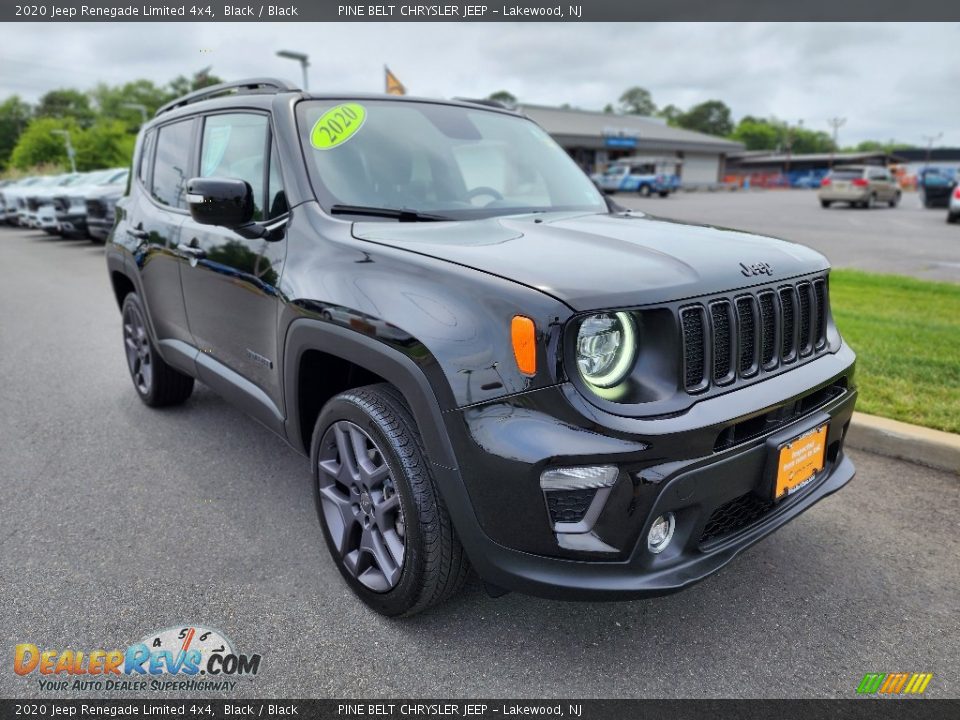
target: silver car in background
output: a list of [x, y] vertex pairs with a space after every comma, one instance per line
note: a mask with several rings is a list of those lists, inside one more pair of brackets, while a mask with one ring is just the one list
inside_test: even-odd
[[837, 166], [822, 180], [818, 195], [822, 207], [828, 208], [834, 203], [847, 203], [853, 207], [871, 208], [883, 202], [893, 208], [900, 202], [901, 190], [896, 180], [887, 168], [877, 166], [853, 165]]

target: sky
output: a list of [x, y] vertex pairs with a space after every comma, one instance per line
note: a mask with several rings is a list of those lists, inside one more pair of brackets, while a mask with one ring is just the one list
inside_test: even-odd
[[846, 117], [838, 138], [842, 146], [869, 139], [926, 145], [925, 136], [943, 134], [935, 145], [960, 147], [960, 23], [553, 23], [498, 23], [129, 23], [0, 24], [0, 99], [15, 93], [32, 102], [48, 90], [63, 87], [89, 88], [101, 81], [116, 85], [142, 76], [162, 84], [179, 74], [189, 75], [206, 66], [225, 79], [272, 75], [300, 82], [300, 69], [294, 62], [275, 57], [276, 50], [289, 49], [310, 54], [310, 89], [317, 92], [382, 92], [385, 63], [414, 95], [433, 97], [481, 97], [505, 88], [523, 102], [597, 109], [616, 101], [624, 89], [636, 85], [647, 87], [659, 107], [672, 104], [685, 108], [708, 99], [721, 99], [731, 107], [735, 120], [745, 115], [772, 116], [812, 129], [828, 131], [828, 118]]

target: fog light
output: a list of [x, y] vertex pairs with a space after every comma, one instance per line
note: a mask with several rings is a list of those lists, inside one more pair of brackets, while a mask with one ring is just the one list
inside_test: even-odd
[[669, 512], [657, 517], [654, 521], [648, 535], [648, 548], [652, 553], [657, 554], [661, 553], [670, 543], [674, 534], [675, 526], [675, 518], [674, 514]]

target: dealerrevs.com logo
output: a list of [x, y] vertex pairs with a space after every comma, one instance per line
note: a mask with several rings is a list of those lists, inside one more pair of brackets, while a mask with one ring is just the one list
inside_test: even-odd
[[14, 672], [21, 676], [36, 676], [41, 691], [173, 691], [200, 691], [233, 690], [239, 678], [254, 677], [260, 669], [261, 655], [237, 653], [232, 643], [220, 632], [199, 626], [184, 624], [151, 633], [124, 649], [103, 650], [43, 649], [32, 643], [16, 644], [14, 655]]

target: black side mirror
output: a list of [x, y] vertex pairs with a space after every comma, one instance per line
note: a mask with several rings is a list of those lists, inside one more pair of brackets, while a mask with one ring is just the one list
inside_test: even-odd
[[187, 182], [187, 200], [191, 216], [197, 223], [235, 228], [248, 224], [253, 220], [254, 208], [253, 192], [249, 183], [241, 179], [212, 177], [210, 178], [193, 178]]

